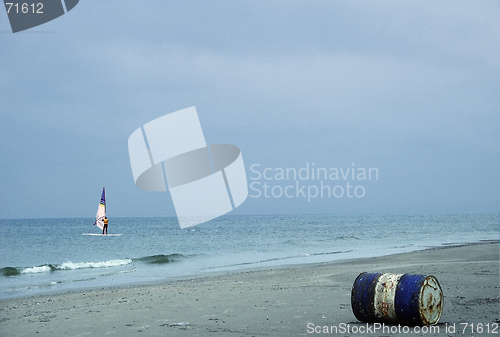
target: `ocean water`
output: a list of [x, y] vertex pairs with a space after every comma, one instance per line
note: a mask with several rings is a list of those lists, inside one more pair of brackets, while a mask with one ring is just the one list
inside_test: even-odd
[[122, 285], [140, 284], [248, 269], [255, 269], [294, 264], [313, 263], [352, 258], [376, 256], [419, 250], [437, 246], [499, 239], [499, 213], [481, 213], [476, 214], [420, 215], [371, 215], [349, 216], [317, 215], [225, 216], [188, 229], [180, 229], [175, 218], [110, 218], [109, 233], [121, 233], [123, 236], [84, 236], [83, 233], [101, 233], [91, 219], [30, 219], [0, 220], [1, 241], [0, 250], [0, 299], [92, 288], [99, 288]]

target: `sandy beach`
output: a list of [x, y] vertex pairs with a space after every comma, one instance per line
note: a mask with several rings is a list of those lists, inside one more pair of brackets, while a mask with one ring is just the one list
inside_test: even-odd
[[[153, 336], [294, 336], [315, 335], [314, 331], [326, 331], [324, 327], [333, 335], [355, 335], [351, 331], [367, 326], [354, 317], [350, 304], [350, 294], [352, 285], [359, 272], [378, 272], [426, 274], [436, 276], [442, 287], [445, 299], [443, 314], [438, 325], [439, 331], [417, 333], [425, 336], [459, 334], [465, 336], [492, 334], [500, 321], [499, 250], [498, 241], [460, 246], [453, 246], [381, 257], [235, 273], [150, 285], [99, 289], [0, 301], [0, 336], [53, 336], [116, 335], [121, 337], [142, 335]], [[400, 334], [380, 331], [360, 334], [377, 336]], [[337, 327], [337, 332], [331, 331], [332, 327]], [[476, 330], [481, 325], [482, 333]]]

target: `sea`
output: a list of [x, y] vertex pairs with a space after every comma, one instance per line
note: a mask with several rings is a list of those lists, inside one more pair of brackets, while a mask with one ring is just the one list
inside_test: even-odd
[[121, 236], [89, 236], [82, 233], [102, 233], [89, 218], [55, 219], [24, 219], [0, 220], [1, 243], [0, 248], [0, 299], [4, 299], [87, 289], [97, 289], [119, 286], [149, 284], [230, 272], [334, 261], [354, 258], [380, 256], [449, 245], [499, 240], [499, 213], [471, 213], [466, 214], [410, 215], [379, 214], [365, 215], [276, 215], [224, 216], [187, 229], [180, 229], [176, 217], [150, 218], [109, 218], [109, 233], [121, 233]]

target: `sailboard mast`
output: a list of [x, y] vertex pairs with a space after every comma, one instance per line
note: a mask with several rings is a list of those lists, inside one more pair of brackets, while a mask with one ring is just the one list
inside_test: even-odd
[[94, 224], [102, 230], [104, 226], [104, 219], [106, 215], [106, 202], [105, 191], [105, 187], [103, 187], [103, 189], [100, 202], [98, 208], [96, 216], [96, 220]]

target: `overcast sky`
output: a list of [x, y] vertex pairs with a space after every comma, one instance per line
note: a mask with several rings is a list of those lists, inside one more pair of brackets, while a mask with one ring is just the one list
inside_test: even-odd
[[[249, 168], [303, 168], [307, 165], [328, 168], [377, 168], [379, 178], [368, 181], [322, 181], [330, 186], [362, 185], [364, 197], [319, 198], [250, 197], [231, 214], [273, 214], [450, 213], [500, 211], [500, 1], [487, 1], [112, 1], [82, 0], [72, 11], [46, 24], [13, 35], [5, 11], [0, 10], [0, 171], [1, 177], [0, 218], [57, 217], [95, 217], [102, 186], [107, 186], [108, 216], [175, 216], [169, 192], [145, 192], [135, 187], [128, 155], [127, 139], [134, 130], [153, 119], [184, 108], [196, 106], [207, 143], [230, 143], [240, 147], [250, 183], [260, 182]], [[269, 186], [296, 186], [296, 181], [268, 181]], [[321, 185], [319, 181], [298, 181], [303, 186]]]

